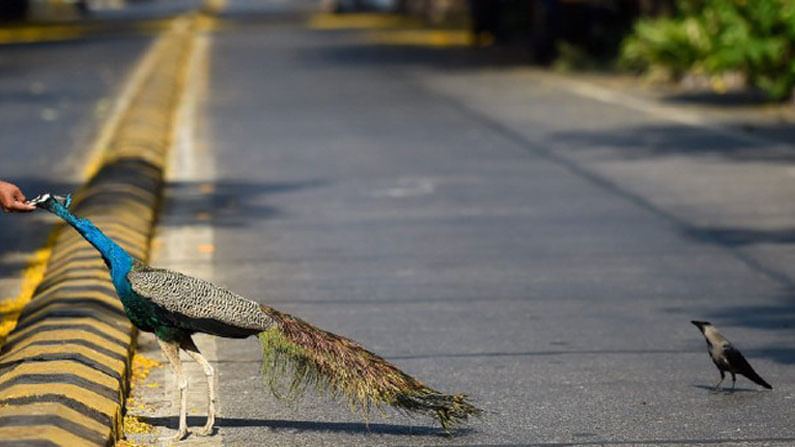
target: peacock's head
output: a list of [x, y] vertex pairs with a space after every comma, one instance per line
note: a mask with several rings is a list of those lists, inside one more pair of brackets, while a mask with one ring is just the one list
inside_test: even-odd
[[68, 209], [71, 204], [71, 194], [67, 194], [66, 196], [62, 196], [45, 193], [27, 201], [26, 203], [53, 212], [55, 211], [56, 205]]

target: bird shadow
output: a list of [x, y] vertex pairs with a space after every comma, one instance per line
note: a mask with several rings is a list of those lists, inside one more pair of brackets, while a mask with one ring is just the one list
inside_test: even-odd
[[[450, 437], [445, 431], [439, 428], [433, 427], [392, 424], [344, 422], [324, 422], [271, 419], [233, 418], [216, 418], [216, 427], [227, 427], [231, 428], [248, 427], [259, 427], [268, 428], [275, 431], [283, 430], [324, 432], [358, 434], [376, 434], [406, 436], [429, 436]], [[167, 417], [138, 417], [143, 422], [158, 427], [162, 427], [177, 430], [179, 422], [177, 416]], [[187, 421], [189, 427], [202, 426], [206, 420], [203, 416], [188, 416]], [[453, 435], [462, 435], [472, 432], [471, 428], [460, 428], [453, 431]]]
[[694, 388], [710, 391], [710, 394], [715, 394], [730, 395], [736, 393], [749, 393], [762, 392], [758, 389], [745, 388], [741, 387], [729, 388], [721, 388], [717, 390], [712, 386], [702, 385], [693, 385]]

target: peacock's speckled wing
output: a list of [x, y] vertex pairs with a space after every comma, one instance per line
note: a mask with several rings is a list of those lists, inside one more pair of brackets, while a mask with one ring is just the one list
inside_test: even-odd
[[155, 304], [160, 311], [158, 316], [164, 320], [163, 325], [176, 327], [193, 332], [202, 332], [225, 337], [246, 337], [268, 329], [275, 323], [263, 310], [259, 304], [204, 280], [168, 270], [152, 268], [137, 262], [127, 276], [133, 291], [139, 296]]

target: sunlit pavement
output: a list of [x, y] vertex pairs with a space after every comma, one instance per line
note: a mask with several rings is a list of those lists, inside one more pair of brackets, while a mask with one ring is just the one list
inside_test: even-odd
[[[610, 445], [786, 445], [793, 442], [789, 365], [793, 362], [791, 317], [790, 223], [795, 212], [787, 196], [795, 183], [788, 146], [775, 138], [741, 136], [706, 122], [688, 122], [685, 112], [622, 99], [620, 88], [608, 94], [456, 45], [418, 45], [416, 40], [396, 42], [373, 38], [393, 26], [318, 27], [318, 19], [277, 21], [286, 14], [283, 6], [232, 1], [219, 18], [219, 31], [212, 36], [210, 78], [200, 131], [216, 176], [210, 199], [186, 202], [211, 214], [213, 279], [243, 294], [358, 340], [433, 386], [470, 393], [489, 413], [449, 441], [427, 421], [394, 415], [365, 424], [341, 405], [312, 395], [292, 404], [275, 400], [260, 384], [257, 343], [219, 340], [212, 344], [219, 373], [221, 415], [217, 441], [226, 445]], [[691, 318], [710, 319], [741, 346], [762, 375], [774, 383], [774, 392], [761, 392], [741, 378], [736, 393], [711, 393], [707, 388], [717, 376]], [[164, 432], [176, 424], [173, 414], [149, 419]], [[189, 423], [202, 424], [203, 404], [198, 399]], [[190, 221], [195, 211], [171, 214], [172, 222]]]
[[[398, 42], [374, 37], [373, 30], [322, 29], [303, 19], [303, 3], [230, 1], [210, 36], [209, 84], [199, 111], [196, 149], [213, 169], [173, 186], [163, 220], [166, 233], [199, 224], [209, 227], [180, 259], [182, 269], [206, 276], [238, 292], [357, 340], [438, 389], [467, 392], [488, 414], [449, 440], [424, 419], [374, 416], [368, 425], [341, 405], [310, 394], [295, 404], [274, 400], [258, 378], [259, 347], [255, 341], [217, 340], [214, 344], [220, 399], [218, 438], [185, 441], [210, 445], [791, 445], [795, 440], [792, 412], [792, 287], [793, 158], [784, 125], [750, 137], [705, 123], [689, 122], [686, 114], [624, 99], [616, 89], [607, 94], [456, 45], [418, 46], [416, 37]], [[690, 319], [709, 319], [737, 344], [775, 390], [766, 393], [740, 377], [736, 393], [711, 393], [707, 388], [718, 376]], [[149, 421], [164, 433], [176, 425], [175, 411], [159, 396], [161, 406]], [[163, 369], [151, 378], [161, 385], [143, 389], [144, 394], [162, 396], [169, 372]], [[190, 414], [190, 425], [203, 424], [204, 405], [199, 402]], [[201, 391], [204, 379], [196, 376], [191, 386]]]

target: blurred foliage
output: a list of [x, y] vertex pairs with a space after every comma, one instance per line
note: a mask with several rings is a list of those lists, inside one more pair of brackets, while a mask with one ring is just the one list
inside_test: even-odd
[[565, 41], [561, 41], [556, 44], [556, 56], [551, 66], [555, 70], [561, 72], [592, 71], [602, 69], [599, 59], [592, 56], [584, 46], [573, 44]]
[[671, 18], [643, 19], [637, 22], [632, 33], [622, 44], [620, 62], [623, 66], [640, 70], [651, 70], [661, 67], [669, 69], [675, 77], [689, 72], [708, 75], [718, 75], [728, 72], [738, 72], [743, 74], [749, 83], [763, 89], [772, 99], [781, 100], [791, 95], [795, 86], [795, 0], [679, 0], [677, 4], [678, 14]]

